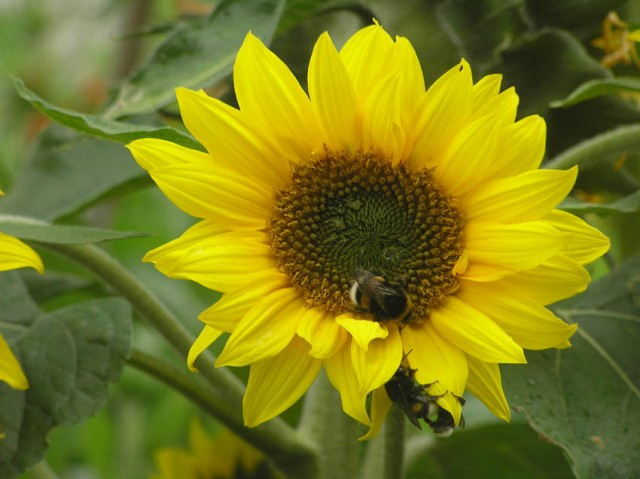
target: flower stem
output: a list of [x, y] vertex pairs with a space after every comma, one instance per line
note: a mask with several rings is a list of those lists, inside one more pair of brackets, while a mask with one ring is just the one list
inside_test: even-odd
[[201, 380], [198, 376], [189, 373], [183, 368], [179, 368], [167, 361], [136, 349], [133, 349], [128, 360], [129, 364], [157, 379], [182, 394], [188, 399], [212, 415], [217, 417], [223, 413], [224, 405], [219, 402], [216, 398], [216, 391], [207, 383]]
[[[262, 451], [286, 474], [292, 477], [314, 477], [316, 462], [316, 454], [312, 447], [300, 437], [296, 431], [280, 418], [276, 418], [256, 428], [244, 428], [241, 407], [244, 384], [227, 370], [214, 367], [214, 356], [209, 352], [204, 352], [195, 364], [203, 376], [209, 383], [212, 395], [209, 399], [208, 406], [216, 410], [215, 417], [237, 434]], [[195, 338], [151, 291], [117, 261], [101, 249], [93, 245], [45, 244], [44, 246], [73, 260], [103, 280], [116, 291], [128, 300], [139, 316], [146, 320], [185, 358]]]
[[577, 165], [584, 169], [594, 165], [606, 158], [610, 158], [612, 155], [622, 153], [626, 151], [636, 151], [640, 150], [640, 124], [617, 127], [613, 130], [602, 133], [594, 137], [579, 143], [563, 152], [543, 165], [544, 168], [553, 169], [565, 169]]
[[402, 410], [398, 407], [392, 407], [389, 412], [385, 420], [384, 429], [384, 460], [383, 479], [401, 479], [403, 475], [405, 447], [405, 433], [406, 419]]
[[300, 433], [314, 442], [317, 446], [319, 453], [319, 479], [350, 479], [358, 476], [358, 468], [360, 460], [360, 447], [357, 438], [360, 434], [358, 423], [342, 411], [339, 395], [330, 383], [325, 373], [321, 371], [316, 381], [307, 393], [299, 429]]

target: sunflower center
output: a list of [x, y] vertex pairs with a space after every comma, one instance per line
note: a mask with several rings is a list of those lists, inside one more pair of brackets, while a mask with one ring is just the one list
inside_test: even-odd
[[463, 250], [462, 235], [463, 217], [451, 200], [433, 180], [428, 170], [414, 171], [402, 165], [394, 167], [390, 161], [367, 151], [354, 154], [327, 151], [323, 155], [306, 164], [293, 167], [290, 185], [277, 191], [274, 209], [268, 225], [268, 233], [279, 268], [291, 277], [293, 284], [302, 292], [308, 306], [321, 306], [337, 314], [354, 309], [349, 293], [357, 270], [367, 270], [384, 279], [386, 284], [401, 286], [411, 300], [415, 320], [428, 316], [430, 310], [440, 304], [446, 296], [457, 288], [457, 281], [452, 271]]

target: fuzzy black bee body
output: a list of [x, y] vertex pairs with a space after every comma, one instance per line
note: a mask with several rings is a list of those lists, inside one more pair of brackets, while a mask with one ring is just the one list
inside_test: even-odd
[[350, 298], [358, 310], [363, 312], [372, 313], [374, 321], [393, 321], [406, 322], [410, 317], [412, 308], [410, 299], [403, 286], [391, 284], [381, 276], [364, 269], [357, 269], [354, 274], [354, 281], [351, 287], [350, 294]]
[[[390, 400], [400, 408], [415, 427], [422, 429], [419, 419], [423, 419], [436, 435], [445, 437], [450, 435], [457, 426], [451, 413], [437, 404], [437, 399], [442, 396], [433, 396], [427, 393], [427, 389], [433, 384], [420, 384], [415, 377], [416, 370], [401, 365], [390, 380], [385, 385], [385, 389]], [[464, 420], [462, 416], [459, 427], [464, 427]], [[462, 405], [466, 401], [462, 398], [458, 398]]]

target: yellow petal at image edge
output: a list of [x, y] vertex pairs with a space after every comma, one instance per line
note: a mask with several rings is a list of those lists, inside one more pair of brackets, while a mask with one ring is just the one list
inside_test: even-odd
[[29, 388], [29, 383], [17, 359], [11, 350], [8, 344], [0, 334], [0, 381], [4, 381], [12, 387], [16, 389], [23, 390]]
[[45, 270], [40, 256], [30, 247], [18, 239], [0, 232], [0, 271], [4, 271], [26, 267], [32, 267], [42, 274]]
[[187, 364], [190, 370], [197, 373], [197, 368], [193, 365], [197, 359], [211, 344], [217, 340], [222, 333], [223, 332], [207, 325], [205, 325], [190, 349], [187, 358]]
[[284, 141], [288, 142], [300, 158], [308, 158], [311, 152], [322, 147], [319, 125], [308, 97], [288, 67], [255, 36], [249, 33], [238, 53], [234, 66], [233, 74], [235, 91], [241, 111], [254, 121], [269, 138], [274, 137], [278, 138], [280, 143]]
[[489, 410], [497, 417], [510, 422], [511, 415], [509, 407], [502, 387], [500, 370], [498, 364], [486, 363], [468, 355], [469, 376], [467, 386], [470, 392], [486, 405]]
[[322, 361], [312, 357], [308, 354], [309, 348], [307, 343], [301, 338], [294, 336], [290, 344], [274, 357], [257, 362], [251, 365], [250, 373], [246, 391], [243, 402], [243, 410], [245, 425], [249, 427], [253, 427], [276, 416], [291, 406], [304, 394], [314, 381], [322, 365]]
[[212, 98], [203, 93], [179, 87], [176, 92], [182, 118], [187, 128], [205, 147], [212, 157], [215, 166], [222, 164], [227, 168], [249, 176], [254, 180], [276, 188], [284, 185], [289, 175], [289, 164], [286, 152], [270, 143], [256, 132], [240, 111], [217, 99]]
[[431, 322], [437, 331], [447, 340], [467, 353], [484, 361], [499, 363], [526, 363], [522, 348], [495, 323], [487, 316], [454, 296], [449, 296], [444, 304], [431, 312]]
[[366, 394], [361, 393], [358, 386], [358, 380], [351, 357], [351, 338], [339, 352], [324, 361], [326, 373], [329, 379], [334, 388], [340, 393], [342, 405], [344, 412], [361, 423], [367, 426], [372, 425], [366, 411]]
[[243, 366], [272, 357], [281, 352], [291, 341], [295, 333], [297, 325], [304, 312], [304, 302], [296, 288], [283, 288], [272, 293], [256, 303], [245, 315], [240, 321], [231, 335], [217, 361], [215, 366]]
[[499, 325], [517, 344], [526, 349], [539, 350], [551, 348], [564, 343], [572, 336], [577, 328], [577, 324], [567, 324], [553, 314], [550, 310], [505, 284], [487, 283], [480, 283], [469, 281], [462, 281], [460, 289], [457, 294], [458, 298], [487, 315]]
[[397, 370], [400, 365], [403, 355], [401, 338], [396, 325], [394, 324], [388, 326], [389, 335], [383, 339], [375, 339], [369, 343], [367, 350], [363, 350], [357, 342], [351, 341], [351, 353], [352, 363], [355, 370], [360, 392], [365, 395], [383, 385], [390, 379]]
[[309, 64], [308, 79], [308, 88], [312, 103], [325, 133], [324, 142], [329, 149], [336, 150], [355, 151], [360, 147], [361, 139], [357, 126], [358, 110], [354, 88], [346, 69], [327, 32], [321, 35], [315, 44]]
[[292, 284], [290, 278], [286, 275], [275, 271], [274, 274], [268, 275], [259, 279], [260, 280], [250, 282], [239, 288], [228, 291], [215, 303], [210, 307], [204, 310], [198, 317], [200, 321], [216, 329], [230, 333], [234, 330], [241, 318], [260, 300], [269, 294], [277, 290], [289, 287]]
[[546, 220], [556, 229], [571, 235], [571, 238], [567, 245], [562, 249], [562, 253], [580, 264], [589, 264], [607, 252], [610, 246], [610, 240], [602, 233], [597, 229], [593, 227], [580, 218], [567, 212], [559, 210], [554, 210], [547, 215]]
[[350, 313], [345, 313], [335, 318], [336, 323], [348, 331], [360, 348], [366, 351], [368, 348], [370, 342], [375, 339], [388, 337], [389, 332], [386, 326], [379, 322], [354, 318]]
[[308, 342], [311, 346], [309, 353], [312, 357], [320, 359], [330, 358], [342, 348], [347, 340], [349, 334], [335, 320], [333, 313], [328, 312], [320, 308], [307, 308], [303, 316], [298, 325], [297, 334]]
[[510, 223], [537, 220], [546, 214], [567, 196], [575, 182], [577, 171], [577, 167], [565, 171], [555, 170], [535, 170], [523, 173], [514, 177], [492, 181], [482, 185], [464, 198], [463, 208], [467, 222], [472, 219], [496, 221], [502, 223]]
[[364, 435], [357, 439], [360, 441], [364, 441], [373, 438], [378, 434], [386, 416], [391, 408], [393, 403], [390, 400], [384, 387], [381, 387], [373, 391], [371, 401], [371, 426], [368, 432]]

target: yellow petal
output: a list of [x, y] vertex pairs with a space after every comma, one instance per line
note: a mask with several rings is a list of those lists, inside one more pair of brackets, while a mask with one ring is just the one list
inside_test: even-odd
[[465, 245], [469, 252], [469, 262], [493, 265], [514, 271], [524, 270], [533, 268], [560, 252], [570, 239], [570, 234], [560, 232], [545, 222], [541, 221], [526, 222], [512, 225], [503, 225], [491, 222], [470, 221], [465, 227], [466, 243]]
[[207, 325], [205, 325], [188, 352], [187, 364], [190, 370], [194, 372], [198, 371], [194, 364], [198, 357], [212, 344], [217, 340], [222, 333], [223, 332]]
[[360, 30], [348, 39], [340, 51], [340, 56], [350, 77], [360, 104], [364, 103], [374, 86], [388, 71], [388, 56], [394, 45], [393, 41], [387, 32], [379, 24], [374, 24]]
[[142, 138], [134, 141], [125, 146], [129, 149], [137, 163], [144, 169], [150, 172], [154, 170], [165, 166], [190, 164], [201, 165], [208, 165], [214, 169], [216, 165], [208, 153], [203, 152], [184, 147], [169, 141], [159, 139], [147, 138]]
[[471, 190], [486, 180], [489, 175], [490, 164], [495, 161], [498, 144], [498, 136], [501, 126], [499, 122], [483, 117], [473, 122], [458, 132], [441, 156], [435, 167], [434, 175], [440, 180], [449, 194], [459, 197]]
[[461, 396], [464, 392], [468, 372], [464, 353], [458, 347], [442, 337], [430, 321], [426, 321], [422, 324], [413, 326], [409, 325], [402, 330], [402, 342], [411, 368], [416, 369], [416, 378], [420, 384], [434, 383], [436, 395], [448, 392]]
[[361, 393], [358, 386], [358, 381], [351, 357], [351, 345], [349, 340], [343, 348], [334, 355], [324, 361], [326, 371], [331, 384], [337, 389], [340, 394], [343, 409], [345, 413], [368, 427], [371, 423], [366, 411], [366, 394]]
[[236, 231], [220, 233], [220, 227], [205, 220], [198, 223], [185, 232], [181, 237], [151, 251], [144, 257], [144, 261], [152, 262], [162, 272], [169, 277], [195, 281], [210, 289], [224, 292], [244, 286], [248, 283], [278, 273], [264, 233], [253, 231]]
[[488, 106], [493, 105], [493, 101], [499, 95], [502, 78], [502, 75], [498, 74], [491, 74], [483, 77], [473, 86], [472, 95], [472, 117], [477, 118], [484, 115], [484, 112], [488, 110]]
[[275, 356], [283, 350], [291, 341], [295, 333], [297, 324], [304, 311], [304, 302], [297, 289], [291, 288], [283, 288], [272, 293], [256, 303], [239, 322], [226, 344], [216, 363], [217, 366], [242, 366]]
[[500, 279], [498, 283], [503, 283], [516, 288], [523, 294], [527, 295], [533, 300], [543, 305], [547, 305], [573, 296], [585, 290], [590, 280], [589, 272], [574, 260], [563, 255], [556, 255], [535, 268], [521, 272], [517, 274]]
[[538, 169], [544, 155], [546, 140], [546, 125], [544, 119], [536, 115], [532, 115], [524, 118], [515, 123], [504, 128], [500, 132], [499, 146], [496, 156], [500, 161], [500, 168], [493, 171], [493, 177], [497, 178], [513, 176], [526, 171]]
[[0, 381], [4, 381], [10, 386], [15, 389], [24, 390], [29, 388], [29, 383], [17, 359], [11, 350], [8, 344], [0, 334]]
[[249, 177], [223, 168], [215, 168], [210, 164], [192, 164], [171, 165], [157, 168], [150, 171], [150, 175], [165, 195], [178, 207], [191, 216], [209, 219], [228, 229], [264, 229], [266, 222], [272, 211], [273, 199], [273, 189], [255, 181]]
[[371, 426], [368, 432], [357, 440], [362, 441], [367, 440], [377, 436], [386, 416], [392, 405], [392, 403], [388, 396], [384, 387], [381, 387], [373, 391], [371, 401]]
[[469, 355], [467, 359], [469, 370], [469, 376], [467, 386], [470, 392], [486, 405], [489, 410], [497, 417], [506, 421], [510, 421], [511, 416], [509, 407], [502, 387], [500, 370], [498, 365], [481, 361]]
[[[474, 85], [473, 112], [473, 118], [479, 118], [484, 117], [491, 121], [497, 121], [502, 128], [512, 124], [515, 120], [519, 98], [515, 91], [515, 88], [511, 87], [504, 91], [489, 98], [485, 97], [483, 105], [478, 104], [476, 94], [476, 85]], [[500, 163], [501, 159], [497, 157], [497, 162]]]
[[388, 328], [379, 322], [363, 319], [353, 317], [350, 313], [346, 313], [339, 316], [335, 319], [336, 323], [348, 331], [360, 348], [366, 351], [370, 342], [375, 339], [382, 338], [386, 338], [388, 334]]
[[312, 151], [322, 147], [318, 125], [309, 99], [288, 67], [256, 37], [249, 33], [239, 51], [234, 67], [234, 86], [237, 99], [241, 110], [265, 131], [275, 135], [279, 143], [288, 145], [296, 151], [297, 156], [304, 159], [308, 158]]
[[258, 280], [247, 284], [239, 288], [226, 293], [212, 306], [203, 311], [199, 316], [199, 320], [208, 325], [222, 331], [231, 333], [241, 318], [260, 300], [269, 294], [277, 290], [289, 287], [291, 284], [290, 278], [286, 275], [279, 273], [274, 273]]
[[388, 328], [389, 333], [388, 337], [371, 341], [367, 350], [363, 350], [354, 340], [351, 344], [351, 350], [353, 366], [356, 372], [360, 391], [363, 394], [367, 394], [371, 391], [378, 388], [386, 383], [393, 375], [397, 370], [402, 360], [402, 342], [396, 325], [390, 325]]
[[403, 86], [399, 75], [387, 77], [386, 81], [380, 83], [370, 94], [364, 107], [363, 122], [363, 149], [375, 151], [380, 155], [386, 158], [392, 158], [395, 164], [397, 164], [404, 149], [405, 136], [402, 128], [401, 107], [400, 97]]
[[577, 167], [565, 171], [555, 170], [535, 170], [523, 173], [517, 176], [504, 179], [495, 180], [482, 185], [465, 197], [463, 203], [463, 208], [467, 222], [472, 219], [487, 220], [503, 223], [511, 223], [535, 220], [545, 215], [561, 201], [565, 198], [573, 186], [577, 175]]
[[436, 166], [444, 149], [448, 146], [455, 135], [467, 122], [470, 115], [473, 86], [470, 67], [466, 61], [462, 60], [460, 64], [456, 65], [432, 84], [418, 104], [414, 121], [416, 144], [409, 164], [416, 168], [428, 168]]
[[251, 365], [247, 388], [243, 402], [243, 411], [245, 427], [254, 427], [276, 416], [290, 407], [305, 393], [315, 379], [322, 365], [322, 361], [312, 357], [308, 354], [308, 344], [302, 339], [294, 335], [290, 344], [274, 357], [259, 361]]
[[563, 248], [562, 253], [580, 264], [587, 264], [592, 262], [607, 252], [610, 246], [610, 240], [598, 230], [590, 225], [580, 218], [570, 213], [558, 210], [554, 210], [547, 215], [546, 220], [557, 230], [571, 234], [571, 238], [568, 244]]
[[577, 324], [568, 324], [559, 319], [549, 310], [535, 301], [522, 294], [515, 288], [503, 284], [462, 281], [460, 289], [456, 294], [461, 300], [486, 314], [492, 319], [523, 348], [535, 350], [545, 349], [554, 347], [567, 341], [574, 333], [577, 328]]
[[522, 348], [495, 323], [487, 316], [454, 296], [449, 296], [444, 305], [431, 312], [431, 321], [436, 330], [447, 340], [467, 353], [474, 356], [483, 361], [501, 363], [526, 363]]
[[30, 247], [18, 239], [0, 232], [0, 271], [4, 271], [26, 267], [32, 267], [42, 274], [45, 270], [40, 256]]
[[282, 150], [265, 141], [250, 125], [241, 112], [216, 99], [209, 97], [204, 93], [178, 87], [176, 93], [182, 116], [186, 127], [207, 149], [215, 162], [249, 176], [255, 180], [274, 187], [279, 187], [285, 184], [289, 175], [289, 164], [286, 153]]
[[309, 64], [308, 83], [310, 97], [324, 130], [325, 134], [324, 142], [330, 149], [352, 151], [356, 150], [360, 145], [360, 136], [359, 115], [354, 88], [348, 73], [328, 34], [324, 32], [319, 38], [315, 44]]
[[336, 322], [333, 313], [328, 312], [319, 308], [308, 308], [298, 326], [297, 334], [305, 339], [311, 346], [310, 355], [320, 359], [325, 359], [330, 357], [337, 353], [344, 345], [348, 337], [347, 331]]

